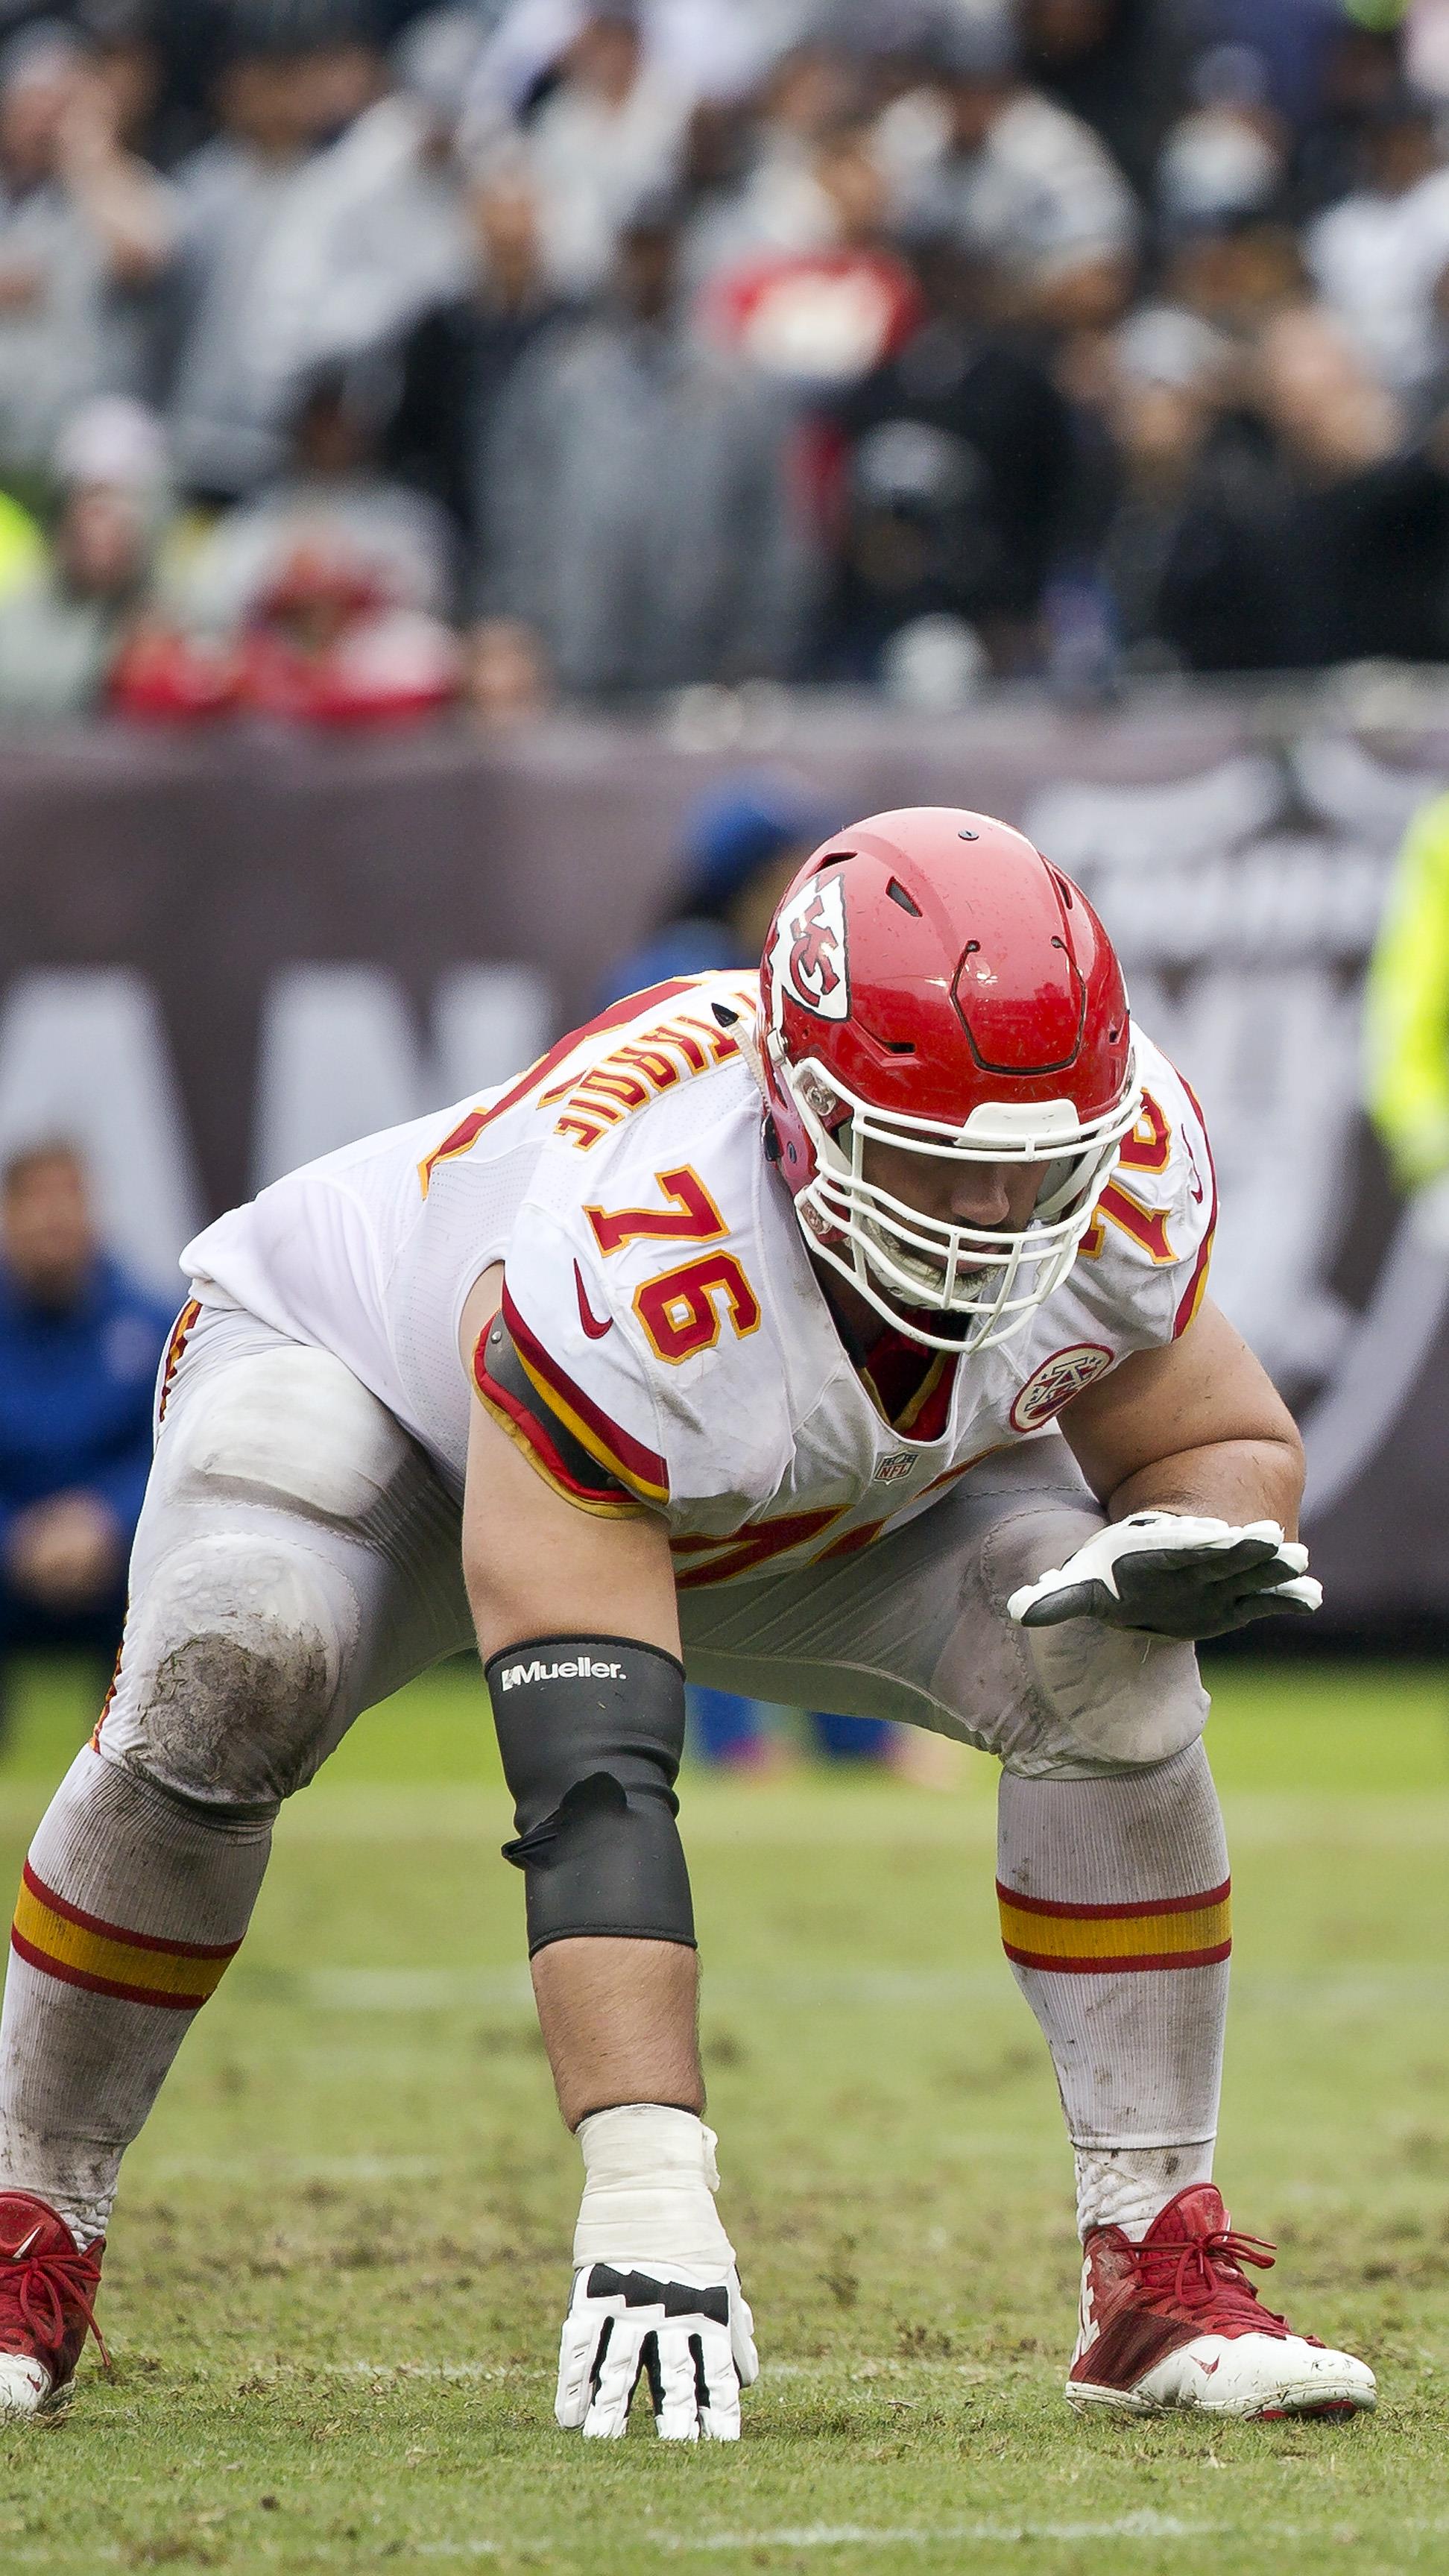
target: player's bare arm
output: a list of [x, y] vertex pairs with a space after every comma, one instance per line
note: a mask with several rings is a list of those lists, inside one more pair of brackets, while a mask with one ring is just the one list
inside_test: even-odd
[[[484, 1661], [503, 1648], [543, 1634], [630, 1634], [678, 1659], [681, 1651], [676, 1596], [667, 1532], [661, 1520], [641, 1509], [628, 1517], [597, 1519], [565, 1502], [546, 1484], [479, 1402], [470, 1411], [463, 1528], [463, 1570]], [[503, 1265], [493, 1265], [473, 1287], [463, 1311], [459, 1350], [466, 1367], [502, 1299]]]
[[1211, 1298], [1205, 1298], [1196, 1319], [1182, 1337], [1161, 1349], [1134, 1353], [1065, 1408], [1058, 1421], [1084, 1473], [1114, 1522], [1143, 1510], [1165, 1510], [1241, 1523], [1270, 1517], [1293, 1538], [1303, 1489], [1303, 1448], [1296, 1424], [1258, 1359]]
[[1135, 1353], [1063, 1409], [1060, 1426], [1112, 1525], [1063, 1567], [1053, 1569], [1013, 1598], [1012, 1614], [1038, 1627], [1083, 1614], [1158, 1633], [1205, 1639], [1267, 1614], [1305, 1615], [1318, 1605], [1319, 1587], [1306, 1574], [1307, 1555], [1295, 1537], [1303, 1484], [1303, 1450], [1296, 1426], [1254, 1353], [1207, 1298], [1183, 1336], [1159, 1350]]
[[[634, 1637], [679, 1660], [681, 1653], [672, 1566], [664, 1526], [650, 1514], [624, 1520], [592, 1519], [553, 1493], [480, 1404], [474, 1404], [463, 1525], [463, 1566], [483, 1660], [535, 1639]], [[697, 1954], [677, 1943], [589, 1936], [552, 1942], [534, 1953], [531, 1974], [563, 2118], [572, 2130], [591, 2113], [627, 2101], [668, 2102], [699, 2113], [704, 2098], [695, 2037]], [[502, 1272], [495, 1269], [479, 1282], [464, 1311], [463, 1341], [470, 1351], [498, 1306]]]
[[[662, 2435], [732, 2439], [738, 2430], [738, 2389], [756, 2372], [750, 2318], [713, 2204], [713, 2140], [701, 2122], [705, 2095], [697, 2043], [698, 1960], [691, 1940], [649, 1937], [650, 1901], [669, 1911], [669, 1896], [646, 1888], [639, 1923], [626, 1935], [566, 1928], [570, 1901], [589, 1912], [599, 1897], [587, 1847], [570, 1854], [567, 1804], [601, 1776], [631, 1732], [632, 1710], [601, 1704], [590, 1678], [573, 1671], [557, 1685], [583, 1747], [569, 1778], [566, 1753], [550, 1787], [563, 1792], [553, 1816], [531, 1821], [553, 1844], [544, 1858], [573, 1891], [546, 1919], [530, 1904], [531, 1976], [563, 2120], [582, 2137], [588, 2177], [575, 2240], [576, 2282], [563, 2340], [558, 2399], [560, 2422], [598, 2436], [622, 2431], [640, 2373], [648, 2379]], [[511, 1651], [545, 1640], [556, 1663], [637, 1668], [638, 1648], [653, 1649], [675, 1672], [682, 1721], [682, 1654], [668, 1532], [652, 1512], [594, 1518], [546, 1485], [483, 1404], [473, 1404], [463, 1514], [463, 1566], [482, 1659], [500, 1691]], [[461, 1355], [471, 1369], [503, 1294], [498, 1266], [478, 1280], [462, 1312]], [[525, 1785], [504, 1709], [495, 1708], [510, 1787]], [[645, 1842], [633, 1858], [645, 1879], [659, 1871]]]

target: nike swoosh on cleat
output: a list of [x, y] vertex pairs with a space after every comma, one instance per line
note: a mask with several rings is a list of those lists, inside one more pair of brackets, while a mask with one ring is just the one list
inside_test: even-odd
[[11, 2250], [8, 2260], [18, 2262], [24, 2260], [30, 2251], [42, 2229], [42, 2223], [38, 2223], [20, 2245]]
[[1210, 2364], [1195, 2357], [1197, 2366], [1204, 2376], [1211, 2376], [1216, 2374], [1220, 2367], [1221, 2361], [1221, 2356], [1217, 2356]]
[[581, 1325], [586, 1335], [592, 1340], [602, 1340], [613, 1327], [614, 1318], [610, 1315], [601, 1320], [594, 1315], [588, 1303], [580, 1267], [576, 1259], [574, 1265], [577, 1299]]

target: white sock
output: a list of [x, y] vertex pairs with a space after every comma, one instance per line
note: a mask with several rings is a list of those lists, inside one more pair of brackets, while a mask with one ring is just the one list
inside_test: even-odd
[[1074, 1780], [1001, 1777], [998, 1886], [1004, 1942], [1016, 1977], [1049, 2043], [1070, 2137], [1077, 2152], [1079, 2216], [1084, 2227], [1115, 2222], [1137, 2235], [1177, 2191], [1208, 2176], [1217, 2116], [1228, 1983], [1228, 1861], [1216, 1794], [1201, 1744], [1167, 1761], [1131, 1772]]
[[180, 1803], [87, 1746], [62, 1782], [32, 1844], [17, 1903], [0, 2025], [0, 2186], [37, 2194], [64, 2218], [82, 2249], [106, 2232], [122, 2154], [141, 2127], [200, 2003], [213, 1990], [246, 1928], [267, 1861], [271, 1823], [214, 1820]]
[[1094, 2227], [1117, 2226], [1132, 2240], [1139, 2240], [1165, 2205], [1190, 2184], [1212, 2180], [1214, 2139], [1174, 2146], [1127, 2148], [1075, 2147], [1078, 2230], [1083, 2240]]

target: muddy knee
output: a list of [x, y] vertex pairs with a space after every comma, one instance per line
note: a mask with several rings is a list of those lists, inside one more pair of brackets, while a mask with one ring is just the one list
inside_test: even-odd
[[254, 1811], [274, 1806], [311, 1777], [324, 1753], [347, 1647], [356, 1627], [356, 1601], [335, 1571], [306, 1553], [240, 1533], [194, 1539], [155, 1566], [128, 1622], [115, 1703], [105, 1722], [105, 1750], [177, 1797], [215, 1809]]

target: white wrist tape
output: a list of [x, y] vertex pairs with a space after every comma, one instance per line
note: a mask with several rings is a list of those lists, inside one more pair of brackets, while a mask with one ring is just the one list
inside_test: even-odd
[[576, 2269], [594, 2262], [666, 2263], [718, 2279], [734, 2269], [735, 2256], [713, 2203], [719, 2180], [715, 2158], [716, 2136], [694, 2113], [658, 2105], [632, 2104], [598, 2112], [585, 2119], [577, 2132], [584, 2159], [586, 2180], [572, 2249]]

